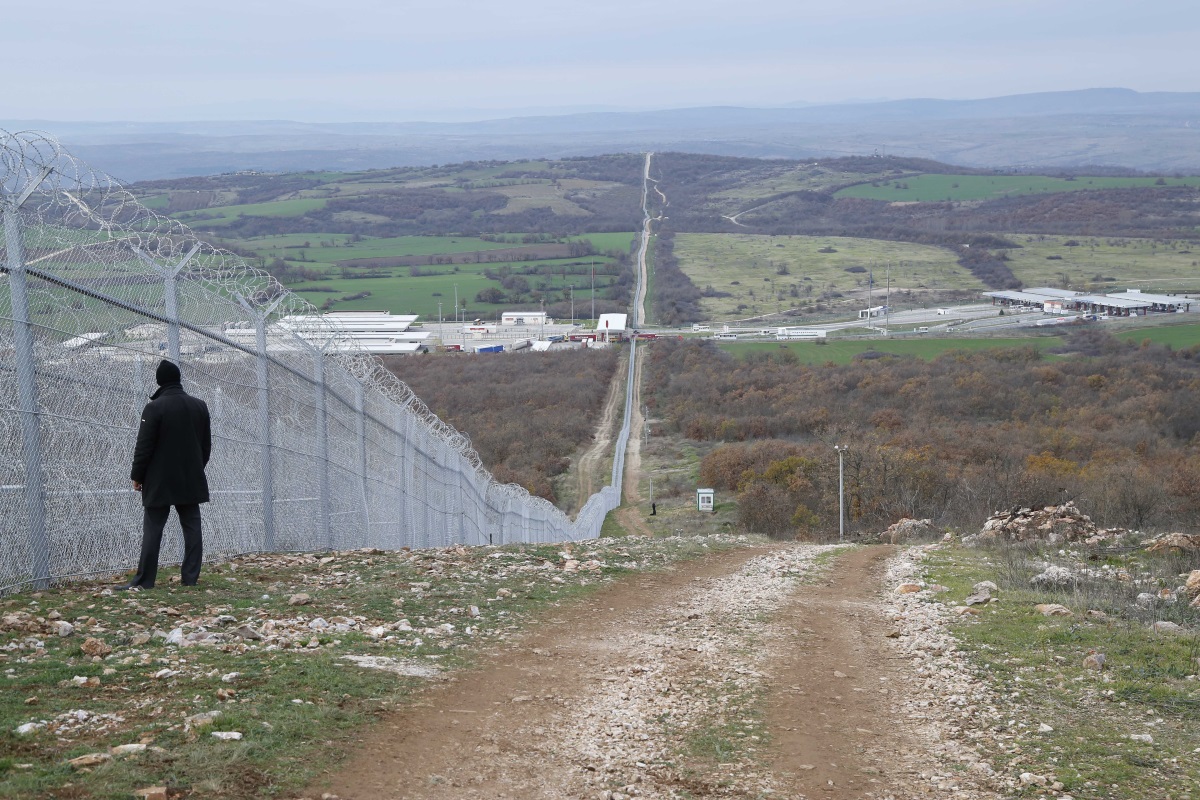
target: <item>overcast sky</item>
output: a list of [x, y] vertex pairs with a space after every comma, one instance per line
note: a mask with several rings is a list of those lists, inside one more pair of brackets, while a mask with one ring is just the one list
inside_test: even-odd
[[1200, 91], [1195, 54], [1200, 28], [1200, 4], [1192, 0], [871, 0], [819, 3], [797, 0], [325, 0], [207, 0], [202, 3], [165, 3], [160, 0], [60, 0], [54, 4], [6, 3], [0, 16], [5, 32], [0, 64], [6, 79], [0, 97], [0, 119], [135, 120], [290, 119], [304, 121], [391, 121], [504, 115], [516, 111], [658, 108], [704, 105], [757, 105], [930, 97], [957, 99], [1096, 87], [1121, 87], [1144, 91]]

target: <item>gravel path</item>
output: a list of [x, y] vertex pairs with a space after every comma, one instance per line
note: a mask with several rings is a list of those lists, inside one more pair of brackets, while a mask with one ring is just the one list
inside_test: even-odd
[[972, 722], [960, 700], [985, 704], [939, 631], [941, 622], [890, 589], [916, 562], [886, 547], [839, 549], [812, 545], [776, 545], [705, 557], [660, 574], [633, 576], [579, 603], [553, 610], [533, 632], [490, 657], [479, 670], [430, 689], [417, 706], [395, 714], [368, 732], [350, 763], [309, 790], [310, 798], [331, 792], [344, 800], [384, 798], [590, 798], [765, 797], [879, 798], [942, 797], [972, 800], [996, 797], [986, 789], [990, 770], [959, 734]]

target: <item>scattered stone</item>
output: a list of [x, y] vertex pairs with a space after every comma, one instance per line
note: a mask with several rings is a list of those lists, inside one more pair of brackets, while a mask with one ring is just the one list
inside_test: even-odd
[[56, 633], [59, 637], [69, 637], [74, 631], [74, 626], [70, 623], [64, 620], [56, 620], [53, 625]]
[[130, 644], [136, 647], [144, 645], [150, 642], [151, 636], [149, 633], [141, 632], [133, 635], [130, 639]]
[[307, 593], [298, 593], [290, 596], [288, 600], [288, 606], [301, 606], [310, 604], [312, 602], [312, 598]]
[[978, 593], [986, 591], [991, 592], [999, 591], [999, 587], [993, 581], [982, 581], [977, 583], [973, 587], [973, 592]]
[[147, 745], [143, 743], [132, 743], [110, 747], [109, 752], [114, 756], [126, 756], [144, 752], [147, 749]]
[[1044, 616], [1068, 617], [1073, 616], [1073, 612], [1068, 608], [1060, 604], [1037, 604], [1034, 609]]
[[1156, 633], [1165, 634], [1181, 634], [1186, 632], [1183, 627], [1173, 622], [1167, 621], [1158, 621], [1150, 625], [1151, 630]]
[[1185, 552], [1200, 549], [1200, 534], [1168, 533], [1142, 542], [1143, 546], [1150, 552]]
[[964, 544], [971, 545], [991, 540], [1020, 541], [1044, 541], [1051, 544], [1070, 542], [1094, 544], [1112, 540], [1128, 532], [1123, 529], [1098, 529], [1088, 516], [1079, 511], [1072, 501], [1062, 505], [1045, 507], [1036, 511], [1030, 508], [1015, 508], [1007, 512], [998, 512], [989, 517], [979, 534], [962, 538]]
[[262, 635], [248, 625], [242, 625], [234, 631], [234, 634], [244, 639], [256, 641], [264, 639]]
[[85, 640], [81, 646], [83, 653], [90, 657], [102, 657], [111, 653], [113, 648], [103, 641], [90, 637]]
[[1148, 744], [1153, 744], [1154, 741], [1152, 735], [1148, 734], [1132, 734], [1127, 737], [1131, 740]]
[[351, 661], [361, 667], [386, 671], [406, 676], [432, 678], [440, 674], [437, 668], [424, 664], [411, 661], [406, 661], [380, 656], [343, 655], [343, 660]]
[[182, 628], [174, 628], [167, 636], [164, 643], [179, 646], [185, 646], [185, 637]]
[[46, 727], [48, 723], [45, 721], [36, 721], [23, 724], [19, 726], [15, 729], [15, 733], [22, 736], [31, 734], [41, 729]]
[[1085, 668], [1100, 671], [1106, 669], [1106, 657], [1104, 653], [1092, 651], [1083, 659], [1083, 665]]
[[902, 518], [877, 536], [880, 541], [895, 544], [905, 542], [922, 535], [931, 535], [936, 533], [931, 519], [922, 519]]
[[847, 674], [837, 670], [834, 670], [834, 677], [841, 679], [849, 677]]
[[112, 756], [108, 753], [95, 752], [84, 755], [68, 760], [67, 764], [76, 769], [94, 766], [104, 763], [111, 760]]
[[236, 731], [213, 731], [211, 734], [212, 737], [223, 741], [235, 741], [243, 739], [243, 733]]
[[1047, 786], [1050, 781], [1044, 776], [1029, 772], [1020, 773], [1019, 779], [1022, 786]]
[[134, 796], [140, 800], [168, 800], [167, 795], [167, 791], [165, 786], [155, 786], [142, 788], [134, 791]]
[[1073, 586], [1077, 580], [1077, 575], [1065, 567], [1057, 566], [1049, 566], [1041, 573], [1031, 578], [1030, 582], [1035, 588], [1046, 589], [1059, 589]]
[[965, 605], [970, 606], [979, 605], [989, 603], [992, 599], [990, 591], [986, 588], [976, 591], [965, 599]]
[[1038, 733], [1049, 733], [1054, 731], [1053, 727], [1045, 723], [1040, 723], [1038, 729]]
[[192, 715], [185, 718], [184, 723], [184, 730], [187, 731], [196, 728], [205, 727], [213, 724], [221, 714], [221, 710], [213, 710]]
[[954, 609], [954, 613], [958, 614], [959, 616], [976, 615], [980, 614], [979, 609], [969, 606], [959, 606]]
[[1200, 569], [1190, 571], [1185, 583], [1185, 590], [1188, 597], [1193, 599], [1200, 596]]
[[897, 586], [894, 590], [896, 594], [905, 594], [914, 593], [922, 591], [922, 587], [918, 584], [914, 583], [904, 583]]

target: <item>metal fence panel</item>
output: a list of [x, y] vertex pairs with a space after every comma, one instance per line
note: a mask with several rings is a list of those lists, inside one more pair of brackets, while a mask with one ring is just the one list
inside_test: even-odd
[[[205, 551], [212, 557], [253, 551], [412, 547], [584, 539], [598, 536], [604, 516], [620, 503], [619, 479], [590, 498], [575, 520], [517, 486], [496, 484], [465, 437], [444, 423], [373, 357], [349, 349], [333, 328], [302, 338], [275, 323], [282, 315], [317, 314], [309, 304], [239, 258], [199, 240], [186, 226], [145, 209], [114, 180], [85, 166], [42, 133], [0, 133], [0, 503], [0, 592], [71, 576], [121, 571], [134, 563], [140, 544], [140, 498], [130, 487], [129, 464], [142, 408], [155, 387], [154, 370], [161, 357], [179, 362], [187, 391], [209, 404], [214, 438], [208, 474], [213, 501], [204, 508]], [[161, 551], [165, 562], [182, 556], [174, 516]]]

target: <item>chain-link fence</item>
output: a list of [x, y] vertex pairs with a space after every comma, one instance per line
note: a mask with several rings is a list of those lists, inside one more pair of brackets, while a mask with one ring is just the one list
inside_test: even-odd
[[[141, 505], [127, 476], [141, 410], [155, 387], [154, 370], [161, 357], [180, 363], [185, 390], [207, 402], [212, 418], [213, 450], [208, 472], [213, 502], [203, 507], [206, 554], [225, 555], [254, 551], [384, 548], [572, 540], [596, 537], [606, 514], [620, 503], [620, 476], [589, 500], [575, 520], [517, 486], [496, 484], [465, 437], [441, 421], [373, 357], [354, 350], [332, 325], [301, 337], [274, 323], [284, 315], [317, 314], [310, 305], [235, 255], [198, 240], [187, 227], [143, 207], [113, 179], [85, 167], [44, 134], [0, 132], [0, 238], [4, 259], [0, 266], [0, 591], [47, 584], [55, 578], [119, 571], [135, 564], [140, 542]], [[181, 559], [182, 536], [164, 537], [163, 562]]]

